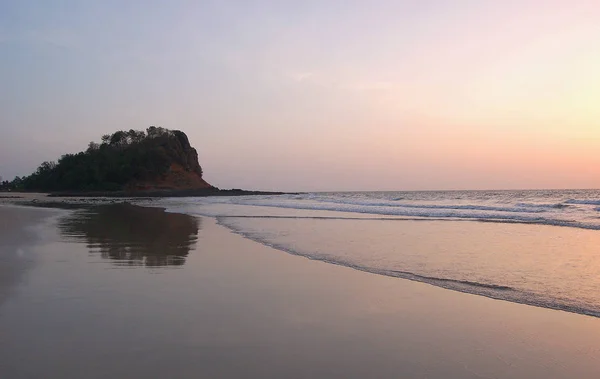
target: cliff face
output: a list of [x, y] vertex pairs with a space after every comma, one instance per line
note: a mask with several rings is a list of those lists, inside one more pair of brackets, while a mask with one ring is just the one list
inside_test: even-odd
[[197, 150], [190, 146], [189, 140], [186, 134], [178, 130], [173, 132], [173, 138], [168, 138], [167, 143], [164, 147], [175, 162], [180, 164], [187, 172], [195, 173], [202, 177], [202, 169], [199, 164]]
[[142, 181], [138, 180], [130, 182], [126, 188], [130, 190], [151, 190], [160, 189], [171, 190], [194, 189], [211, 189], [215, 188], [204, 180], [202, 176], [203, 172], [198, 160], [198, 154], [195, 148], [192, 147], [186, 134], [178, 130], [174, 130], [165, 135], [160, 136], [155, 138], [156, 144], [166, 157], [169, 162], [169, 167], [165, 172], [146, 179]]

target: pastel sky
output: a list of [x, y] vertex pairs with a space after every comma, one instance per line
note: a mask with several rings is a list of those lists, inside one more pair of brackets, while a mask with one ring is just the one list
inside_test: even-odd
[[555, 0], [274, 1], [0, 0], [0, 175], [8, 178], [31, 173], [43, 160], [56, 160], [61, 154], [84, 150], [88, 142], [119, 129], [141, 129], [154, 125], [185, 131], [198, 151], [207, 181], [219, 187], [276, 190], [408, 190], [433, 189], [600, 188], [600, 0]]

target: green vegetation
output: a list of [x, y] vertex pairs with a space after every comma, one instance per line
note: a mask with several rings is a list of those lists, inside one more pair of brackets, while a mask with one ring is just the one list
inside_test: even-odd
[[126, 131], [118, 131], [110, 135], [104, 135], [100, 143], [90, 142], [86, 151], [75, 154], [65, 154], [56, 162], [43, 162], [32, 175], [21, 178], [17, 177], [12, 181], [0, 182], [0, 190], [51, 191], [71, 190], [92, 191], [103, 191], [122, 190], [128, 183], [155, 179], [169, 169], [171, 163], [178, 158], [173, 156], [174, 146], [189, 145], [187, 138], [183, 132], [151, 126], [145, 131], [132, 130]]

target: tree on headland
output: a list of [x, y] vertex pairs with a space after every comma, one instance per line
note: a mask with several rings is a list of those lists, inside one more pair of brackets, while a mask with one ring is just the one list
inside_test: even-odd
[[[54, 191], [65, 190], [100, 191], [122, 190], [129, 182], [151, 180], [167, 172], [172, 163], [182, 159], [175, 153], [185, 145], [189, 147], [189, 143], [184, 133], [177, 131], [173, 131], [160, 127], [151, 126], [144, 131], [135, 130], [119, 131], [109, 135], [102, 135], [100, 143], [90, 142], [86, 150], [75, 154], [66, 154], [60, 157], [57, 162], [47, 161], [42, 163], [35, 172], [28, 176], [21, 178], [17, 177], [11, 182], [2, 185], [1, 189], [8, 190], [31, 190]], [[196, 172], [202, 177], [201, 169], [197, 167]], [[188, 162], [179, 162], [182, 166], [186, 166]]]
[[0, 181], [0, 191], [16, 191], [22, 189], [22, 185], [23, 185], [22, 179], [18, 176], [16, 176], [12, 181], [4, 180], [5, 181]]

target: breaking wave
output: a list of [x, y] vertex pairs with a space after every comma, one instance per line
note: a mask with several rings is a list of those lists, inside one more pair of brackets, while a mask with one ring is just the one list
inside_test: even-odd
[[[226, 201], [232, 204], [260, 207], [303, 210], [340, 212], [379, 216], [408, 217], [447, 220], [466, 220], [488, 222], [525, 223], [596, 230], [600, 230], [600, 225], [595, 208], [581, 208], [561, 202], [555, 203], [530, 203], [518, 202], [508, 205], [470, 204], [430, 204], [402, 202], [394, 201], [344, 198], [314, 197], [296, 198], [277, 197], [261, 198], [231, 198]], [[590, 200], [584, 204], [593, 204]]]

